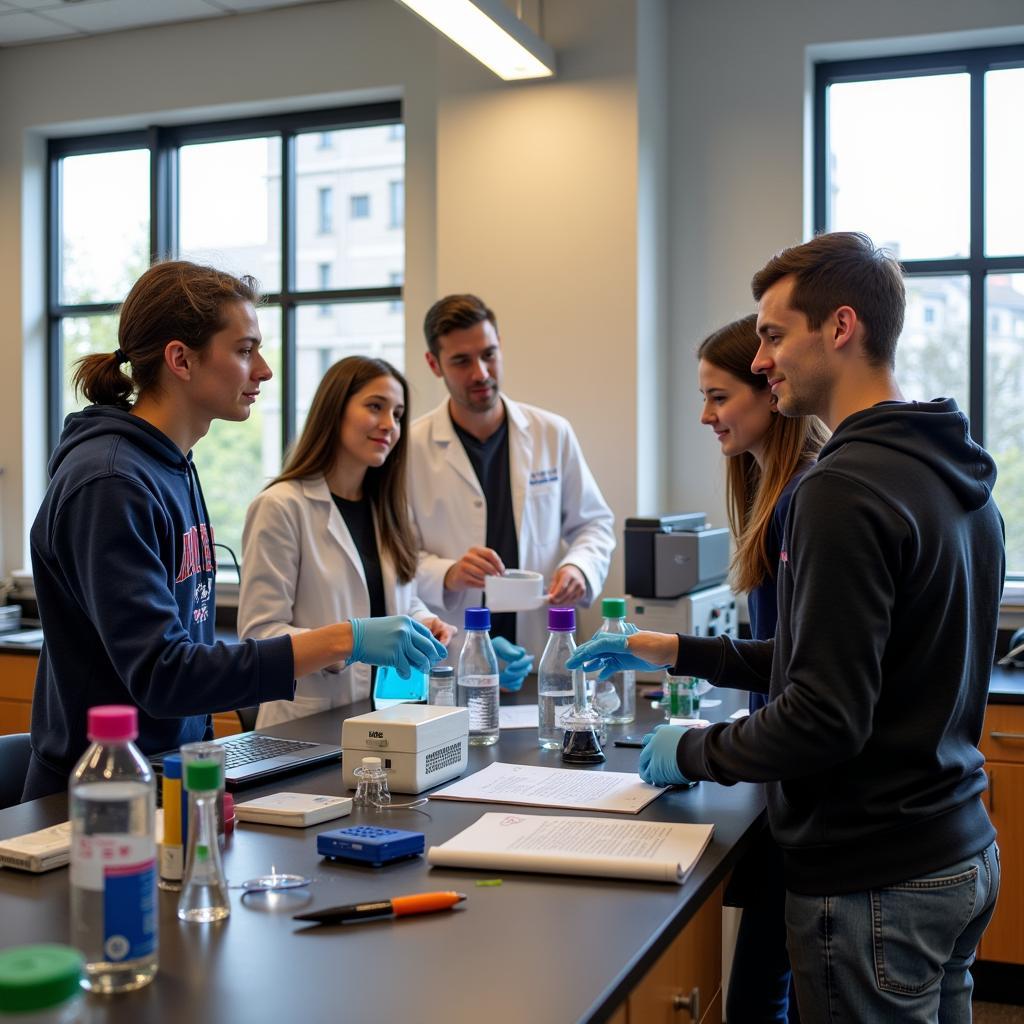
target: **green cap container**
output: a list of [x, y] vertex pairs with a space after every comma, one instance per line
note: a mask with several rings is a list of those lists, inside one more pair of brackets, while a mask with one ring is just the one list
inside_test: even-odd
[[602, 600], [601, 612], [603, 618], [624, 618], [627, 613], [625, 598], [606, 598]]
[[222, 782], [222, 776], [220, 764], [216, 761], [212, 760], [199, 760], [188, 762], [185, 766], [185, 787], [187, 791], [196, 792], [219, 790]]
[[42, 1010], [61, 1005], [80, 993], [83, 968], [83, 956], [77, 949], [57, 944], [39, 944], [8, 949], [0, 953], [0, 1013], [25, 1013]]

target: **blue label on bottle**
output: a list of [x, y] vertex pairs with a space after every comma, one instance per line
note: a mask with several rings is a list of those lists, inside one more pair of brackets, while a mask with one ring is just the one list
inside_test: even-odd
[[111, 963], [132, 960], [151, 955], [156, 949], [156, 863], [154, 858], [144, 862], [105, 867], [104, 876], [104, 955]]

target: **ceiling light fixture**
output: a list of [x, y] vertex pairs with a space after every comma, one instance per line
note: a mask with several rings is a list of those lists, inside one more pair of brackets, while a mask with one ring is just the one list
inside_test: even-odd
[[500, 0], [398, 0], [425, 20], [504, 80], [518, 80], [553, 76], [555, 72], [555, 55], [553, 49], [540, 38]]

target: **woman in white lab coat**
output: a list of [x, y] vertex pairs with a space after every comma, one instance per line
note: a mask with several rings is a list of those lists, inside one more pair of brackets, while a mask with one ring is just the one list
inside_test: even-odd
[[[404, 614], [421, 621], [442, 644], [447, 644], [455, 629], [432, 615], [415, 594], [417, 547], [408, 512], [406, 484], [406, 439], [402, 427], [408, 408], [408, 386], [401, 374], [386, 361], [353, 355], [331, 366], [319, 385], [302, 434], [288, 456], [281, 474], [257, 496], [248, 510], [243, 535], [243, 565], [238, 616], [238, 636], [261, 638], [298, 633], [347, 618]], [[262, 703], [256, 725], [263, 727], [364, 699], [370, 694], [371, 674], [367, 664], [335, 665], [298, 679], [294, 700]]]

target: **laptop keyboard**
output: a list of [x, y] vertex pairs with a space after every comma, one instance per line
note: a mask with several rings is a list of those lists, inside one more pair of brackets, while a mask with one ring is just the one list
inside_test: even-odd
[[235, 768], [258, 761], [272, 758], [282, 755], [294, 753], [318, 745], [312, 742], [279, 738], [250, 733], [228, 739], [223, 745], [225, 753], [225, 769]]

